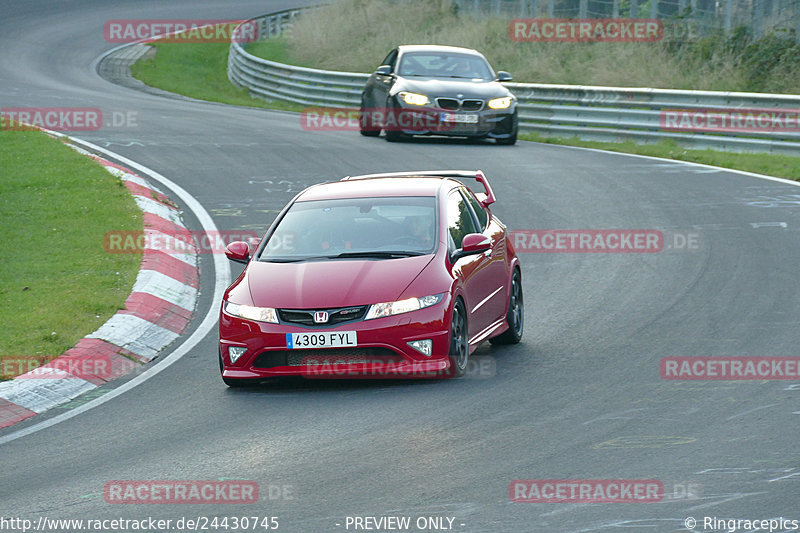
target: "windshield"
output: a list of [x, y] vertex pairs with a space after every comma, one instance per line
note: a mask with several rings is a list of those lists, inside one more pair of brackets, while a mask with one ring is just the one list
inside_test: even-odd
[[494, 76], [490, 66], [482, 57], [473, 55], [448, 53], [415, 52], [403, 54], [397, 73], [402, 76], [448, 77], [487, 80], [493, 80]]
[[259, 257], [261, 261], [284, 262], [353, 257], [387, 259], [432, 253], [435, 248], [436, 238], [435, 197], [384, 197], [380, 198], [360, 198], [296, 202], [285, 215], [267, 242]]

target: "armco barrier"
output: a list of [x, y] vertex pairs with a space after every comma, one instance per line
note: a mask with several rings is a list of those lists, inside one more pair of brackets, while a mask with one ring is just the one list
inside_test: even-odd
[[[561, 85], [524, 83], [505, 83], [518, 98], [520, 130], [549, 136], [576, 137], [587, 140], [618, 141], [629, 139], [647, 143], [667, 138], [697, 148], [711, 148], [734, 151], [800, 153], [800, 96], [771, 94]], [[240, 43], [231, 42], [228, 64], [228, 78], [236, 85], [247, 88], [253, 95], [311, 106], [359, 107], [362, 88], [370, 75], [363, 73], [329, 71], [288, 65], [256, 57], [246, 52]], [[663, 114], [671, 110], [740, 112], [757, 110], [766, 114], [778, 116], [779, 127], [736, 127], [717, 132], [688, 131], [684, 128], [668, 130], [662, 125]], [[255, 18], [262, 38], [278, 35], [291, 28], [294, 19], [307, 8], [282, 11]], [[786, 119], [787, 114], [795, 119]]]

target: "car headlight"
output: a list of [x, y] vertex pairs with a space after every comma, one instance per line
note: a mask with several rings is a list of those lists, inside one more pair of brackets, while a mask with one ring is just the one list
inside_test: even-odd
[[512, 101], [512, 97], [508, 96], [509, 97], [504, 97], [496, 98], [489, 100], [488, 104], [487, 104], [489, 108], [494, 109], [506, 109], [511, 105]]
[[226, 302], [225, 307], [225, 312], [234, 316], [250, 320], [262, 322], [278, 323], [277, 313], [276, 309], [272, 308], [235, 304], [230, 302]]
[[418, 310], [437, 304], [442, 300], [444, 294], [428, 295], [421, 298], [410, 298], [398, 301], [375, 304], [371, 305], [365, 317], [365, 320], [391, 316]]
[[416, 93], [408, 92], [400, 92], [399, 95], [402, 100], [407, 104], [412, 105], [422, 106], [426, 105], [430, 103], [430, 101], [426, 95]]

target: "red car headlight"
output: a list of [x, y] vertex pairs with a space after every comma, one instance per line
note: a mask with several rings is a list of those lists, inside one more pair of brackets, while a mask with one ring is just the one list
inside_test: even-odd
[[442, 300], [444, 293], [441, 294], [431, 295], [419, 298], [410, 298], [398, 301], [381, 303], [371, 305], [364, 319], [366, 320], [391, 316], [414, 311], [435, 305]]
[[235, 304], [230, 302], [225, 302], [225, 312], [230, 315], [254, 321], [274, 323], [278, 323], [277, 311], [273, 308], [262, 307], [258, 307], [246, 305]]

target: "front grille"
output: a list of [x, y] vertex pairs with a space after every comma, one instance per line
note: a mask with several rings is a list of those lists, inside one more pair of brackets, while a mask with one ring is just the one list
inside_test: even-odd
[[437, 103], [438, 107], [448, 110], [459, 110], [459, 104], [458, 100], [450, 98], [437, 98]]
[[483, 100], [473, 99], [468, 100], [464, 100], [461, 105], [462, 110], [467, 111], [478, 111], [482, 109], [483, 105]]
[[[366, 313], [368, 306], [357, 306], [353, 307], [329, 309], [307, 310], [278, 309], [278, 314], [281, 322], [288, 323], [297, 324], [305, 326], [320, 326], [324, 327], [361, 319]], [[314, 320], [314, 316], [317, 311], [324, 311], [328, 313], [329, 317], [327, 322], [317, 324]]]
[[437, 106], [442, 109], [453, 111], [480, 111], [483, 107], [484, 101], [480, 99], [468, 99], [461, 101], [454, 98], [446, 98], [442, 97], [436, 99]]
[[253, 363], [253, 367], [262, 369], [284, 366], [327, 366], [371, 363], [376, 364], [387, 364], [404, 362], [404, 358], [388, 348], [351, 347], [347, 348], [313, 349], [309, 350], [285, 350], [264, 352], [258, 355]]

